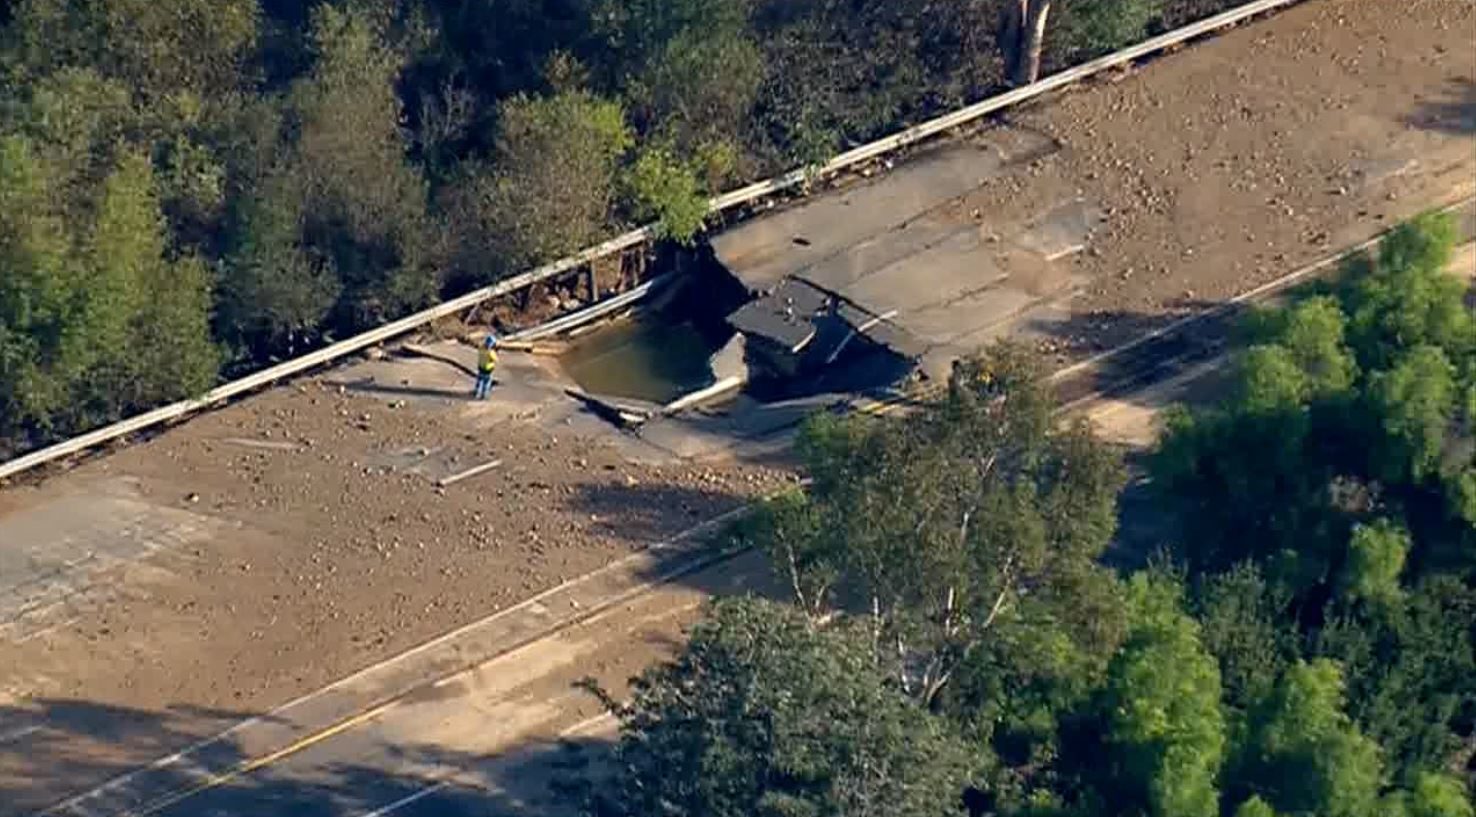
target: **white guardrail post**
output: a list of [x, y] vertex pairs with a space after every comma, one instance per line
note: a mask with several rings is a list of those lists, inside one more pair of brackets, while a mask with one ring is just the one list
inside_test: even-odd
[[[101, 444], [167, 422], [255, 390], [273, 382], [322, 365], [489, 300], [557, 276], [592, 261], [647, 242], [656, 236], [655, 225], [647, 225], [530, 271], [474, 291], [355, 336], [212, 389], [200, 397], [173, 403], [30, 453], [0, 464], [0, 479], [8, 478], [40, 465], [95, 447]], [[708, 212], [721, 212], [800, 185], [809, 178], [833, 174], [960, 126], [995, 112], [1248, 18], [1297, 3], [1302, 0], [1257, 0], [1053, 75], [1039, 81], [981, 101], [840, 154], [817, 169], [799, 169], [711, 198]]]

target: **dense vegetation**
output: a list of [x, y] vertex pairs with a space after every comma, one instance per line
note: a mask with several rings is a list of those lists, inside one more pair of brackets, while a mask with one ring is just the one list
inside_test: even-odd
[[1112, 542], [1124, 471], [1115, 454], [1080, 426], [1060, 426], [1031, 358], [1004, 346], [958, 367], [944, 401], [905, 420], [822, 417], [808, 425], [801, 448], [813, 483], [808, 491], [772, 500], [739, 534], [768, 553], [791, 598], [788, 603], [743, 598], [716, 603], [678, 658], [643, 675], [622, 715], [615, 778], [590, 804], [593, 815], [936, 817], [947, 814], [1073, 817], [1472, 817], [1471, 785], [1476, 766], [1476, 321], [1464, 303], [1465, 285], [1443, 273], [1454, 235], [1449, 220], [1428, 216], [1394, 230], [1375, 255], [1350, 262], [1342, 282], [1250, 318], [1231, 397], [1218, 409], [1174, 414], [1150, 465], [1161, 507], [1178, 519], [1177, 545], [1133, 571], [1109, 571], [1098, 560]]
[[[592, 242], [622, 225], [657, 218], [673, 238], [688, 238], [701, 225], [704, 195], [742, 180], [824, 157], [840, 148], [993, 90], [1004, 80], [999, 19], [1020, 13], [1019, 0], [229, 0], [15, 0], [0, 5], [0, 434], [0, 452], [34, 444], [208, 387], [215, 379], [367, 326]], [[1047, 20], [1046, 68], [1110, 49], [1154, 29], [1232, 5], [1231, 0], [1079, 0], [1030, 3], [1035, 20]]]

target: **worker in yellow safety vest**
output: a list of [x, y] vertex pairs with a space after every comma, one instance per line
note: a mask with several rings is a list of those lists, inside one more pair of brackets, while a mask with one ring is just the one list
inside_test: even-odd
[[483, 400], [488, 397], [493, 383], [493, 374], [497, 364], [498, 358], [496, 351], [497, 339], [495, 335], [489, 334], [486, 338], [479, 355], [475, 391], [476, 399]]

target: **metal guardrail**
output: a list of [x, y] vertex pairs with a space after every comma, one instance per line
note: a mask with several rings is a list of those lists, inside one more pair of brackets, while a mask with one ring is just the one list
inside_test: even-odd
[[[69, 439], [0, 464], [0, 479], [11, 477], [38, 466], [170, 421], [253, 391], [274, 382], [339, 359], [494, 298], [504, 296], [658, 237], [657, 225], [651, 223], [571, 255], [487, 287], [476, 290], [374, 329], [217, 387], [197, 398], [177, 402]], [[812, 178], [834, 174], [1078, 81], [1255, 16], [1300, 2], [1296, 0], [1257, 0], [1015, 89], [973, 104], [838, 155], [820, 167], [800, 169], [717, 196], [709, 201], [709, 212], [722, 212], [799, 186]]]
[[534, 327], [506, 335], [506, 341], [533, 341], [569, 330], [619, 310], [643, 299], [652, 292], [673, 282], [675, 273], [667, 273], [650, 280], [626, 292], [613, 296], [588, 307]]

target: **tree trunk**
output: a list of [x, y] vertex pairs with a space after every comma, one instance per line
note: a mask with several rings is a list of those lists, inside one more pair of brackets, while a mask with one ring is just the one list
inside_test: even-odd
[[1005, 67], [1007, 80], [1014, 86], [1028, 85], [1038, 79], [1046, 24], [1052, 0], [1010, 0], [1006, 5], [1001, 35], [1002, 49], [1005, 55]]
[[1020, 34], [1023, 29], [1028, 0], [1008, 0], [1004, 3], [999, 38], [999, 45], [1004, 61], [1004, 79], [1013, 85], [1019, 59]]
[[1016, 66], [1017, 72], [1014, 80], [1016, 85], [1025, 85], [1036, 81], [1039, 76], [1042, 50], [1046, 23], [1052, 0], [1028, 0], [1028, 7], [1026, 11], [1019, 49], [1020, 57]]

